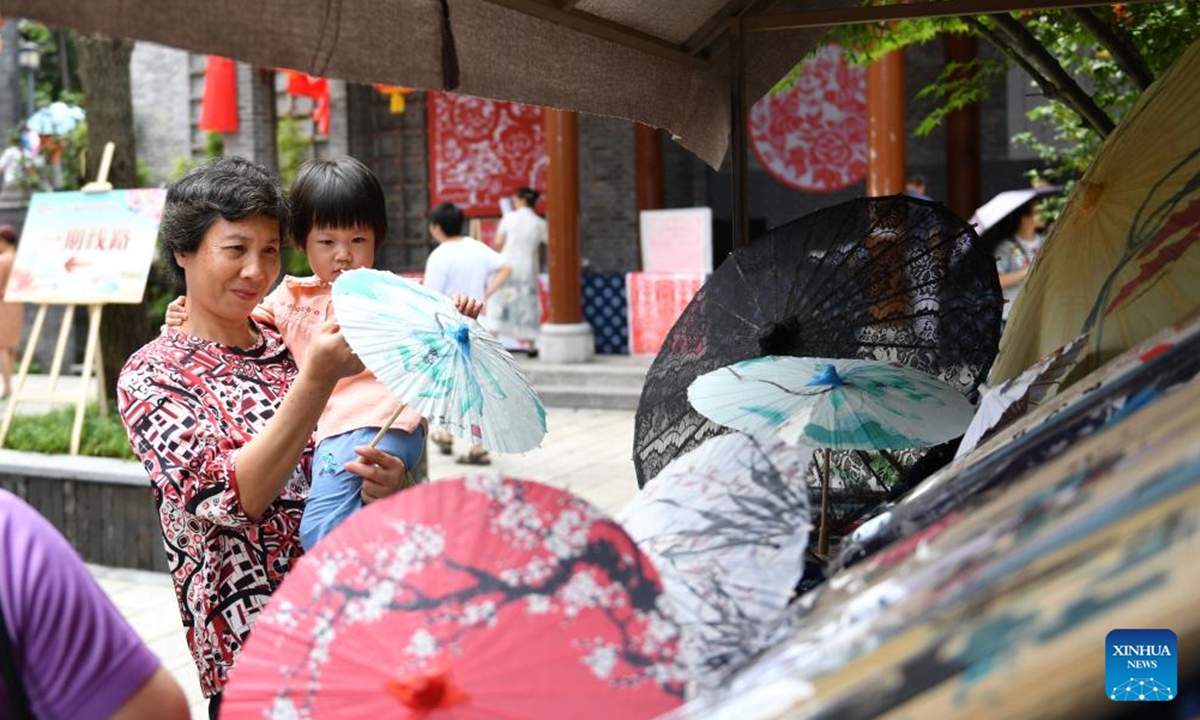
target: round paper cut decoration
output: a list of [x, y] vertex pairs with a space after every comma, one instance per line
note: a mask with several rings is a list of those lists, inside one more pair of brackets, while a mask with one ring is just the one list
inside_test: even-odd
[[866, 76], [863, 68], [853, 67], [845, 60], [839, 47], [831, 45], [821, 49], [804, 61], [799, 80], [786, 92], [767, 94], [756, 103], [749, 112], [750, 145], [763, 168], [776, 180], [792, 188], [809, 192], [826, 193], [838, 191], [865, 179], [867, 164]]

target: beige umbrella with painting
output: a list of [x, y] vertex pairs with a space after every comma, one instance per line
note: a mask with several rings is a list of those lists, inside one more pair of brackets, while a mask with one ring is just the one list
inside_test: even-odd
[[1200, 45], [1194, 43], [1143, 95], [1108, 139], [1072, 193], [1065, 208], [1035, 260], [1025, 284], [1012, 309], [989, 380], [992, 386], [1011, 378], [1082, 333], [1090, 333], [1088, 345], [1072, 375], [1081, 376], [1167, 326], [1194, 313], [1200, 306], [1200, 155]]

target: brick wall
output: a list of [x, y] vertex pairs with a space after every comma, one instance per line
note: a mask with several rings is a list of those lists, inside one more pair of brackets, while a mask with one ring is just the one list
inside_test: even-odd
[[581, 114], [579, 122], [579, 217], [581, 252], [585, 267], [596, 272], [626, 271], [637, 267], [639, 255], [638, 242], [638, 219], [636, 206], [635, 141], [633, 124], [629, 121]]
[[229, 156], [241, 156], [255, 161], [275, 172], [278, 168], [278, 159], [275, 128], [277, 113], [276, 103], [275, 72], [237, 62], [237, 82], [238, 132], [225, 134], [224, 155]]
[[188, 160], [192, 157], [191, 134], [190, 60], [188, 52], [146, 42], [138, 42], [135, 46], [130, 66], [137, 156], [149, 168], [152, 184], [160, 184], [171, 178], [180, 160]]
[[426, 217], [429, 207], [428, 180], [428, 142], [425, 93], [417, 92], [407, 94], [407, 109], [401, 114], [390, 113], [388, 98], [369, 86], [348, 85], [347, 92], [349, 153], [367, 164], [379, 177], [384, 189], [389, 215], [389, 236], [376, 252], [376, 266], [395, 271], [422, 271], [432, 244], [428, 234]]

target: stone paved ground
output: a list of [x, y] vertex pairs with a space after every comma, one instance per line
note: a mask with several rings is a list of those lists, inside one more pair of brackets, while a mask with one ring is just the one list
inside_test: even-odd
[[[634, 413], [630, 411], [588, 410], [549, 408], [547, 412], [548, 434], [542, 447], [523, 456], [494, 456], [494, 467], [508, 475], [541, 481], [571, 490], [609, 513], [617, 512], [636, 492], [635, 472], [631, 460]], [[169, 575], [91, 566], [93, 573], [109, 596], [186, 690], [195, 720], [206, 719], [206, 705], [200, 693], [194, 666], [186, 647]], [[435, 447], [430, 456], [430, 475], [435, 478], [449, 477], [471, 468], [455, 464], [453, 458], [437, 455]], [[459, 443], [455, 453], [465, 452], [466, 446]]]

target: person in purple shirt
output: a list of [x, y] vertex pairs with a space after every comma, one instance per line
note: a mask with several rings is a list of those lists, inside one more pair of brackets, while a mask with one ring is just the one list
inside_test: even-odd
[[0, 645], [0, 715], [1, 719], [76, 720], [186, 720], [190, 714], [182, 690], [107, 598], [71, 546], [43, 517], [13, 494], [0, 490]]

